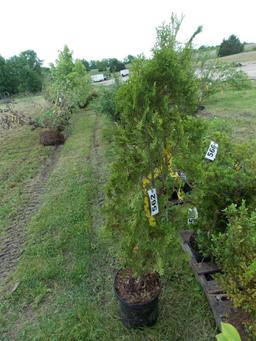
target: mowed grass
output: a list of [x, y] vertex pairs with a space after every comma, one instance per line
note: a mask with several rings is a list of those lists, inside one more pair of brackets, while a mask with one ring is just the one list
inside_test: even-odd
[[43, 96], [39, 95], [30, 96], [28, 95], [29, 96], [19, 97], [15, 97], [13, 98], [13, 102], [5, 104], [0, 101], [0, 109], [10, 108], [14, 110], [22, 113], [34, 118], [37, 117], [43, 113], [46, 109], [50, 107], [50, 104], [45, 100]]
[[229, 62], [256, 62], [256, 51], [250, 51], [248, 52], [244, 52], [237, 54], [226, 56], [221, 58], [221, 60]]
[[253, 86], [251, 89], [239, 90], [228, 90], [214, 94], [206, 101], [205, 106], [206, 107], [204, 111], [211, 114], [210, 117], [215, 120], [219, 119], [223, 121], [223, 125], [227, 125], [231, 128], [234, 138], [239, 141], [245, 141], [255, 137], [256, 131], [256, 82], [252, 82]]
[[[188, 260], [181, 249], [178, 234], [173, 247], [170, 251], [171, 265], [162, 279], [163, 289], [160, 301], [160, 313], [159, 320], [155, 326], [141, 330], [127, 330], [119, 320], [117, 303], [114, 297], [112, 285], [115, 272], [118, 266], [114, 257], [115, 246], [100, 237], [95, 221], [101, 221], [94, 216], [103, 214], [97, 205], [97, 194], [103, 184], [98, 179], [92, 166], [92, 160], [94, 151], [91, 147], [96, 125], [96, 116], [94, 112], [81, 112], [74, 116], [74, 124], [72, 133], [63, 148], [57, 165], [49, 181], [41, 208], [27, 228], [27, 245], [12, 284], [19, 283], [17, 290], [5, 296], [0, 305], [0, 341], [17, 340], [21, 341], [38, 340], [46, 341], [65, 340], [108, 341], [112, 340], [149, 341], [212, 341], [216, 333], [212, 316], [207, 302], [188, 265]], [[98, 120], [99, 145], [102, 171], [108, 173], [109, 165], [113, 157], [111, 139], [114, 127], [107, 119], [101, 116]]]
[[[32, 131], [29, 126], [20, 126], [13, 129], [1, 131], [0, 138], [0, 237], [10, 222], [15, 216], [18, 209], [22, 208], [28, 198], [24, 192], [25, 186], [29, 184], [38, 173], [44, 164], [46, 160], [53, 152], [53, 148], [49, 147], [45, 148], [39, 144], [39, 135], [38, 130]], [[30, 101], [28, 98], [16, 100], [16, 105], [26, 113], [32, 113], [28, 109], [29, 105], [33, 103], [34, 97]], [[44, 104], [44, 100], [38, 96], [37, 101]]]

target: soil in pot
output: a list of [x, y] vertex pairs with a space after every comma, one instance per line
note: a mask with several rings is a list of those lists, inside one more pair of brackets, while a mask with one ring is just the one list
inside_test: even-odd
[[139, 279], [132, 276], [132, 272], [129, 270], [120, 270], [116, 276], [114, 286], [115, 292], [119, 302], [121, 319], [125, 326], [129, 328], [139, 328], [145, 326], [152, 326], [157, 321], [158, 315], [158, 298], [161, 290], [159, 273], [153, 272], [139, 278]]

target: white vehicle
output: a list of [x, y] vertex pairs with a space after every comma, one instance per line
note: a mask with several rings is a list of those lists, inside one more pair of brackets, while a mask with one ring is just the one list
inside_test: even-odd
[[95, 82], [100, 82], [105, 80], [104, 74], [95, 74], [97, 75], [92, 75], [91, 78], [92, 81]]
[[123, 77], [125, 77], [129, 75], [129, 70], [128, 69], [124, 69], [120, 71], [120, 75]]

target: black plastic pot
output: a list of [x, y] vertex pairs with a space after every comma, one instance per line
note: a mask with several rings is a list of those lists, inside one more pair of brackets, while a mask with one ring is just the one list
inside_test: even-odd
[[159, 293], [156, 297], [151, 300], [141, 304], [133, 304], [126, 302], [123, 298], [118, 295], [116, 288], [116, 281], [117, 275], [116, 275], [114, 287], [115, 294], [119, 303], [120, 311], [120, 318], [124, 325], [128, 328], [141, 328], [147, 326], [151, 326], [155, 324], [157, 320], [158, 316], [158, 303]]

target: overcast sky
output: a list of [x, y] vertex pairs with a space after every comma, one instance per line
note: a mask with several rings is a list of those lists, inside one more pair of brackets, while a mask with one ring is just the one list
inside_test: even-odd
[[179, 41], [185, 41], [199, 25], [203, 25], [203, 31], [195, 40], [196, 46], [220, 44], [223, 38], [235, 33], [242, 41], [251, 42], [256, 42], [255, 16], [256, 12], [256, 0], [250, 0], [237, 1], [231, 0], [133, 0], [128, 1], [116, 0], [0, 0], [1, 9], [0, 24], [1, 37], [0, 42], [0, 54], [6, 58], [32, 48], [44, 62], [45, 65], [56, 60], [58, 51], [66, 44], [74, 53], [74, 58], [97, 59], [112, 57], [122, 59], [129, 54], [135, 55], [143, 53], [148, 56], [155, 41], [155, 27], [168, 20], [173, 12], [179, 15], [183, 12], [185, 16], [179, 37]]

